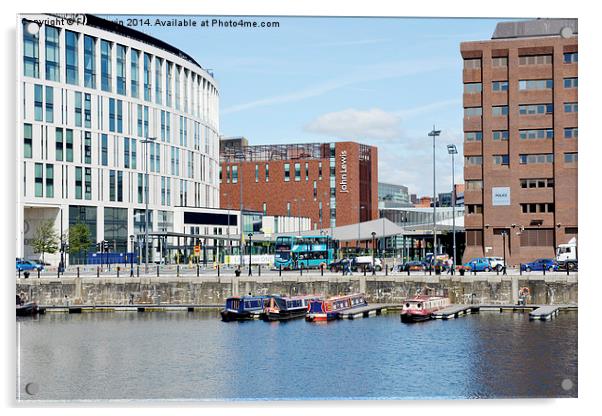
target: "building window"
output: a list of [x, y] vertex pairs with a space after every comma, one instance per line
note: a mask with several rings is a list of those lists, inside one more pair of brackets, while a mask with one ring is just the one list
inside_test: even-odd
[[35, 163], [35, 197], [43, 197], [43, 164], [41, 163]]
[[578, 61], [578, 54], [577, 52], [574, 52], [570, 53], [564, 53], [563, 56], [563, 62], [566, 64], [573, 63], [577, 63]]
[[564, 103], [564, 109], [565, 113], [577, 113], [578, 111], [578, 103]]
[[300, 163], [295, 163], [294, 168], [295, 166], [295, 181], [300, 181], [301, 177], [301, 170]]
[[172, 103], [172, 93], [171, 86], [172, 76], [172, 72], [173, 64], [169, 62], [166, 62], [166, 76], [165, 80], [166, 102], [166, 106], [171, 107]]
[[469, 246], [482, 246], [483, 244], [483, 234], [482, 230], [466, 230], [466, 245]]
[[136, 139], [132, 138], [131, 141], [131, 167], [132, 169], [136, 169], [137, 167], [137, 158], [136, 149], [137, 143]]
[[82, 93], [80, 92], [75, 92], [75, 101], [74, 105], [75, 115], [75, 126], [78, 127], [82, 127]]
[[508, 115], [508, 106], [493, 106], [492, 109], [492, 115], [495, 116], [504, 116]]
[[117, 93], [121, 95], [125, 95], [126, 93], [126, 47], [118, 44], [116, 47], [116, 75], [117, 89]]
[[520, 56], [519, 59], [519, 65], [544, 65], [551, 64], [552, 62], [552, 55], [534, 55], [530, 56]]
[[258, 183], [259, 179], [259, 167], [257, 163], [255, 166], [255, 182]]
[[175, 70], [175, 104], [176, 110], [180, 110], [180, 68], [177, 64]]
[[95, 89], [96, 87], [96, 74], [95, 70], [96, 66], [96, 39], [93, 37], [85, 35], [84, 38], [84, 87]]
[[54, 198], [54, 168], [52, 164], [46, 164], [46, 197], [50, 198]]
[[492, 91], [496, 92], [507, 91], [508, 91], [508, 81], [495, 81], [493, 82], [492, 83]]
[[86, 200], [91, 200], [92, 194], [92, 169], [90, 168], [85, 168], [84, 173], [85, 171], [85, 180], [84, 195]]
[[553, 114], [553, 104], [538, 104], [534, 105], [519, 105], [519, 114], [524, 115], [532, 115], [549, 114]]
[[89, 164], [91, 164], [92, 158], [92, 145], [91, 132], [87, 131], [84, 134], [84, 163]]
[[472, 190], [476, 191], [478, 190], [482, 190], [483, 186], [483, 181], [481, 180], [465, 180], [465, 188], [467, 191]]
[[468, 165], [482, 165], [482, 156], [466, 156], [465, 159], [465, 164]]
[[116, 186], [116, 182], [115, 171], [110, 169], [109, 174], [109, 200], [111, 201], [115, 201], [115, 197], [116, 193], [115, 190]]
[[322, 163], [321, 160], [318, 164], [318, 180], [322, 180]]
[[269, 182], [269, 165], [267, 164], [265, 164], [265, 182]]
[[306, 183], [309, 179], [309, 163], [306, 162], [305, 165], [305, 177]]
[[565, 234], [578, 234], [578, 227], [565, 227]]
[[482, 214], [482, 204], [468, 204], [467, 206], [466, 204], [467, 213], [470, 214]]
[[144, 178], [142, 173], [138, 173], [137, 190], [137, 200], [139, 204], [143, 203], [144, 197], [143, 199], [144, 191]]
[[554, 203], [521, 203], [521, 213], [554, 213]]
[[481, 93], [482, 91], [482, 83], [465, 83], [464, 86], [464, 93], [466, 94]]
[[70, 31], [65, 31], [66, 55], [66, 82], [69, 84], [77, 85], [79, 81], [78, 74], [78, 33]]
[[32, 158], [32, 142], [33, 144], [32, 135], [32, 125], [30, 124], [25, 123], [24, 126], [24, 158]]
[[520, 246], [547, 246], [554, 247], [554, 229], [526, 229], [521, 232], [520, 237]]
[[482, 107], [467, 107], [469, 108], [464, 108], [464, 115], [465, 117], [482, 116]]
[[130, 93], [133, 98], [138, 98], [139, 96], [139, 51], [134, 49], [130, 49], [131, 69], [131, 80], [130, 85], [131, 83], [131, 89]]
[[34, 117], [35, 121], [43, 121], [43, 85], [34, 85]]
[[493, 155], [493, 164], [496, 165], [508, 165], [509, 163], [509, 155], [505, 154], [506, 155]]
[[24, 53], [23, 57], [24, 71], [24, 76], [39, 78], [39, 31], [33, 34], [28, 31], [28, 25], [33, 22], [23, 20], [23, 41]]
[[548, 79], [546, 80], [519, 80], [519, 90], [536, 90], [553, 89], [553, 79]]
[[76, 167], [75, 170], [75, 198], [78, 199], [82, 199], [82, 186], [83, 188], [82, 179], [82, 168], [80, 167]]
[[48, 86], [47, 85], [45, 89], [46, 97], [46, 106], [45, 104], [46, 112], [46, 122], [51, 123], [53, 123], [54, 107], [53, 108], [54, 100], [53, 87]]
[[156, 104], [162, 104], [162, 81], [161, 83], [162, 77], [162, 60], [158, 58], [155, 58], [155, 100]]
[[572, 127], [568, 128], [564, 128], [564, 138], [578, 138], [578, 128], [576, 127]]
[[45, 35], [46, 50], [45, 69], [46, 80], [55, 81], [59, 81], [59, 63], [60, 59], [59, 44], [59, 29], [51, 26], [46, 26]]
[[233, 184], [238, 182], [238, 165], [233, 165], [232, 168], [232, 182]]
[[564, 153], [564, 159], [565, 163], [570, 164], [577, 163], [578, 159], [578, 153], [574, 152], [570, 152], [572, 153]]
[[317, 181], [314, 180], [313, 183], [313, 195], [314, 201], [317, 197]]
[[553, 154], [521, 154], [519, 156], [521, 164], [546, 164], [553, 163]]
[[121, 171], [117, 171], [117, 201], [119, 202], [123, 202], [123, 172]]
[[464, 69], [480, 69], [481, 67], [481, 59], [464, 59]]
[[108, 165], [108, 136], [105, 134], [101, 134], [101, 165], [106, 166]]
[[84, 124], [85, 128], [91, 128], [91, 94], [84, 93]]
[[111, 132], [115, 132], [116, 117], [115, 108], [115, 99], [113, 98], [109, 98], [109, 131]]
[[507, 141], [509, 137], [509, 134], [507, 130], [500, 130], [498, 131], [493, 131], [492, 134], [492, 139], [496, 141]]
[[267, 203], [265, 202], [263, 202], [262, 207], [264, 217], [266, 214], [267, 216]]
[[289, 202], [287, 202], [287, 216], [290, 217], [291, 215], [291, 203]]
[[540, 188], [552, 188], [554, 185], [554, 178], [547, 178], [533, 179], [520, 179], [520, 184], [521, 188], [525, 189]]
[[470, 142], [471, 141], [482, 141], [482, 132], [480, 131], [476, 132], [465, 132], [465, 140]]
[[73, 162], [73, 130], [71, 129], [66, 129], [66, 161], [69, 162]]
[[129, 138], [125, 137], [124, 140], [124, 168], [129, 168], [130, 166], [130, 142]]
[[519, 135], [520, 139], [553, 139], [554, 135], [553, 129], [538, 129], [536, 130], [520, 130]]
[[569, 89], [577, 88], [578, 86], [578, 78], [574, 77], [576, 78], [564, 78], [564, 83], [563, 81], [564, 88]]
[[144, 99], [147, 101], [151, 101], [151, 59], [151, 55], [144, 53], [144, 75], [143, 79], [144, 85]]
[[55, 133], [55, 152], [56, 160], [59, 161], [63, 161], [63, 150], [64, 146], [63, 139], [63, 129], [61, 128], [56, 128]]
[[506, 57], [496, 57], [492, 58], [492, 66], [495, 67], [507, 67], [508, 65], [508, 58]]
[[112, 52], [112, 45], [109, 41], [101, 40], [101, 89], [104, 91], [111, 92], [112, 90], [111, 56]]
[[285, 182], [289, 182], [290, 180], [290, 165], [289, 163], [285, 163], [284, 166], [284, 180]]

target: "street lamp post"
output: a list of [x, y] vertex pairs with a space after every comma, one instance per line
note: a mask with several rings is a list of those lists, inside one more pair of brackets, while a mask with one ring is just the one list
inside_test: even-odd
[[148, 137], [141, 141], [142, 144], [145, 144], [145, 203], [145, 264], [145, 273], [148, 273], [148, 266], [149, 250], [148, 241], [149, 237], [148, 232], [148, 211], [149, 185], [148, 162], [148, 144], [156, 141], [157, 137]]
[[375, 240], [376, 234], [377, 233], [373, 231], [371, 234], [372, 236], [372, 275], [375, 275], [375, 246], [376, 238]]
[[134, 246], [134, 240], [135, 236], [133, 234], [129, 236], [131, 248], [130, 257], [130, 277], [134, 277], [133, 266]]
[[458, 153], [455, 145], [451, 144], [447, 146], [448, 152], [452, 158], [452, 221], [453, 243], [453, 257], [452, 268], [451, 272], [453, 276], [455, 274], [456, 256], [456, 240], [455, 217], [455, 202], [456, 198], [455, 183], [455, 176], [454, 155]]
[[503, 230], [501, 234], [502, 234], [503, 238], [503, 260], [504, 264], [503, 269], [503, 275], [506, 275], [506, 237], [507, 233], [506, 230]]
[[437, 247], [436, 224], [436, 184], [435, 177], [436, 179], [435, 160], [435, 138], [441, 134], [441, 130], [436, 130], [433, 124], [433, 130], [427, 134], [433, 138], [433, 235], [434, 239], [433, 244], [433, 265], [435, 264], [437, 253]]
[[251, 264], [252, 260], [252, 238], [253, 234], [251, 233], [248, 234], [249, 240], [249, 267], [248, 276], [252, 276]]
[[360, 205], [358, 221], [358, 238], [356, 246], [357, 255], [359, 256], [360, 249], [361, 233], [361, 214], [363, 209], [365, 209], [366, 208], [362, 205]]

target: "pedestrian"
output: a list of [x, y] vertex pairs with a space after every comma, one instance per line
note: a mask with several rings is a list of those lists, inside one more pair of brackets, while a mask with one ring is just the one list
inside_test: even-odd
[[447, 261], [448, 271], [447, 269], [447, 274], [453, 274], [454, 262], [454, 261], [453, 257], [450, 257]]

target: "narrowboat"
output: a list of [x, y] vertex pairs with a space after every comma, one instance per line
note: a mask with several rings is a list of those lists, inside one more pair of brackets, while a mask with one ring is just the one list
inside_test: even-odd
[[326, 300], [314, 300], [310, 302], [306, 317], [306, 321], [328, 321], [338, 319], [341, 312], [356, 308], [362, 307], [367, 305], [365, 294], [353, 294], [349, 295], [333, 297]]
[[222, 321], [226, 322], [240, 320], [245, 320], [260, 319], [264, 312], [264, 308], [267, 306], [270, 296], [253, 296], [249, 295], [247, 296], [235, 296], [227, 298], [224, 309], [220, 312], [221, 314]]
[[450, 305], [450, 301], [448, 297], [442, 296], [435, 296], [420, 294], [418, 294], [413, 297], [405, 300], [400, 315], [402, 322], [407, 323], [419, 322], [431, 319], [433, 313]]
[[262, 318], [265, 321], [273, 321], [286, 320], [304, 317], [311, 301], [321, 299], [321, 297], [316, 295], [307, 295], [291, 297], [287, 297], [274, 295], [269, 299], [268, 304], [264, 311]]
[[47, 308], [39, 307], [36, 302], [31, 302], [21, 305], [16, 305], [16, 316], [31, 316], [39, 314], [45, 314]]

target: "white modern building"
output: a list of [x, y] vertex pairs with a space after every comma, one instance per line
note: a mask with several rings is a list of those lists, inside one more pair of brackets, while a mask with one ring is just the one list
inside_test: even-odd
[[[83, 222], [90, 228], [93, 243], [108, 240], [112, 251], [131, 251], [145, 233], [145, 210], [148, 201], [149, 232], [170, 231], [184, 233], [205, 231], [217, 234], [238, 233], [236, 225], [198, 223], [206, 212], [214, 212], [219, 206], [219, 89], [214, 77], [186, 53], [164, 42], [132, 29], [92, 15], [79, 15], [73, 20], [61, 15], [19, 15], [17, 26], [17, 192], [16, 253], [17, 257], [36, 258], [30, 243], [42, 219], [52, 219], [59, 234], [67, 234], [70, 225]], [[55, 265], [60, 257], [58, 253], [45, 259]], [[217, 210], [227, 219], [226, 210]]]

